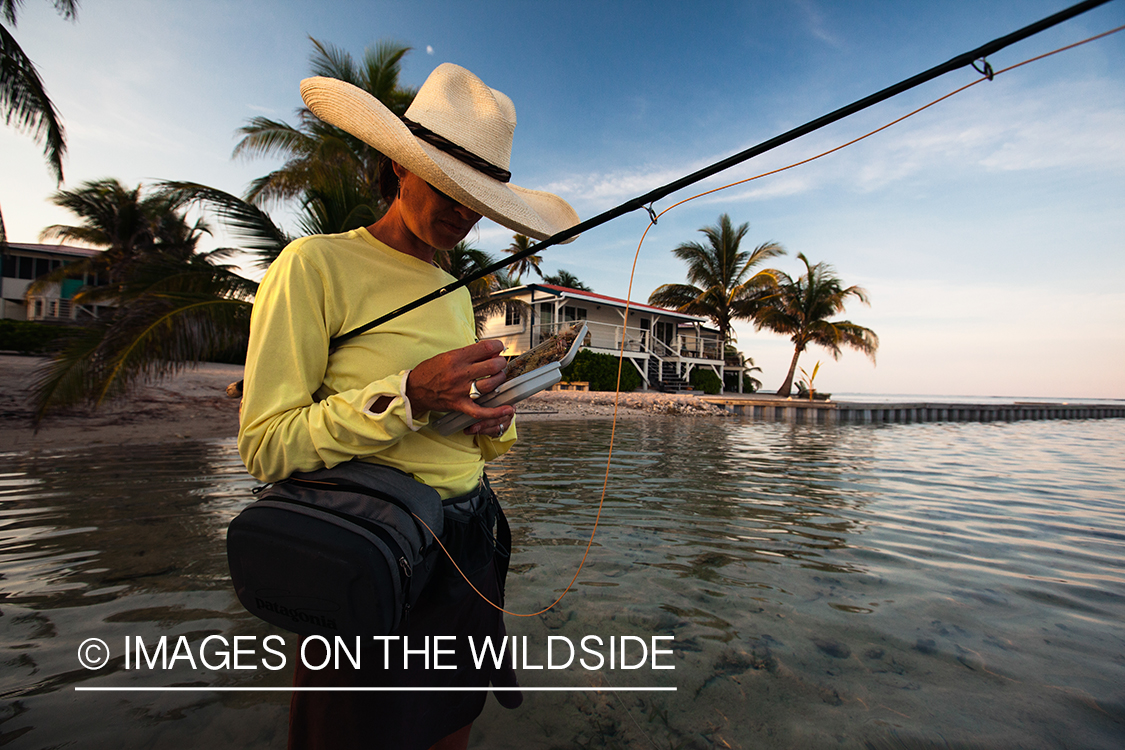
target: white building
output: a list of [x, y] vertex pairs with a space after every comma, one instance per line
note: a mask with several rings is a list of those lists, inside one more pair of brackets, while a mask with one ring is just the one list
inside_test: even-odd
[[61, 245], [29, 244], [9, 242], [0, 259], [0, 299], [0, 319], [54, 321], [79, 321], [97, 318], [100, 311], [99, 306], [85, 306], [74, 304], [72, 300], [76, 292], [87, 283], [96, 284], [98, 279], [69, 279], [43, 290], [34, 297], [27, 297], [28, 287], [35, 279], [72, 262], [94, 256], [103, 251], [93, 249]]
[[567, 324], [580, 320], [586, 321], [590, 333], [585, 349], [618, 356], [624, 342], [624, 356], [637, 370], [648, 389], [680, 390], [684, 388], [692, 370], [698, 367], [708, 368], [722, 380], [725, 371], [738, 371], [740, 384], [742, 368], [735, 362], [726, 364], [718, 331], [707, 326], [704, 318], [636, 302], [629, 303], [626, 322], [626, 300], [549, 284], [533, 283], [500, 291], [493, 295], [493, 299], [517, 299], [525, 305], [510, 307], [506, 314], [495, 315], [486, 321], [482, 336], [505, 342], [504, 356], [516, 356], [526, 351]]

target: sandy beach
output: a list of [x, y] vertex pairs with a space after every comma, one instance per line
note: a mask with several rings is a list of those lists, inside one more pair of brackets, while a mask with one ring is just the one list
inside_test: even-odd
[[[32, 427], [30, 391], [43, 360], [35, 357], [0, 355], [0, 450], [44, 450], [95, 445], [130, 445], [236, 436], [238, 427], [238, 401], [225, 396], [225, 386], [242, 378], [242, 366], [206, 363], [154, 384], [142, 386], [129, 399], [102, 406], [95, 410], [84, 408], [47, 417], [35, 431]], [[614, 411], [614, 393], [560, 391], [539, 393], [516, 406], [520, 421], [551, 419], [612, 418]], [[723, 416], [723, 410], [689, 395], [651, 393], [629, 393], [619, 396], [618, 418], [631, 419], [662, 415]]]

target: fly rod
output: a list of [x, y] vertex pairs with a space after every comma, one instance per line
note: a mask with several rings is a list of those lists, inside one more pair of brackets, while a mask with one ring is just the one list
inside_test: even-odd
[[[651, 204], [677, 191], [861, 111], [955, 70], [968, 66], [991, 78], [992, 71], [986, 60], [989, 55], [1104, 4], [1111, 0], [1086, 0], [987, 43], [870, 95], [653, 190], [561, 232], [404, 305], [368, 323], [344, 333], [330, 341], [330, 347], [334, 348], [344, 341], [361, 334], [508, 266], [546, 248], [569, 240], [580, 234], [633, 211], [646, 209], [655, 220]], [[985, 60], [983, 69], [976, 67], [976, 61]]]

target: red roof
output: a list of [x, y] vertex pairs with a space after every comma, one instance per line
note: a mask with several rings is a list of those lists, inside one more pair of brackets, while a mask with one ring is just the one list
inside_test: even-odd
[[627, 304], [632, 309], [644, 309], [658, 313], [680, 317], [686, 317], [695, 320], [703, 320], [698, 316], [694, 316], [668, 309], [612, 297], [587, 291], [574, 289], [551, 284], [545, 284], [535, 283], [526, 286], [547, 289], [567, 294], [571, 296], [600, 300], [623, 307]]

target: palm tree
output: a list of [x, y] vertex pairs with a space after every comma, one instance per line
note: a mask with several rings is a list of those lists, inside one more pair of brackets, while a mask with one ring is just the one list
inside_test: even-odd
[[[341, 129], [321, 121], [305, 106], [298, 110], [299, 126], [262, 117], [253, 118], [238, 131], [243, 137], [234, 149], [234, 156], [279, 156], [287, 160], [282, 167], [254, 181], [245, 197], [255, 205], [299, 199], [305, 207], [327, 219], [325, 203], [345, 207], [328, 231], [344, 231], [372, 223], [385, 209], [381, 202], [378, 181], [381, 154], [368, 144]], [[390, 41], [384, 41], [367, 50], [358, 65], [350, 54], [310, 37], [315, 49], [310, 59], [313, 75], [335, 78], [352, 84], [368, 92], [397, 114], [402, 115], [414, 98], [417, 89], [400, 86], [401, 60], [412, 48]]]
[[102, 296], [112, 296], [120, 291], [116, 287], [129, 277], [134, 264], [158, 256], [185, 261], [193, 255], [201, 235], [209, 230], [201, 220], [189, 225], [183, 214], [184, 203], [176, 198], [160, 193], [144, 193], [143, 184], [131, 189], [112, 178], [84, 182], [76, 189], [58, 191], [50, 198], [55, 205], [68, 209], [82, 220], [78, 225], [54, 225], [42, 230], [41, 238], [77, 242], [105, 249], [98, 255], [69, 265], [37, 280], [28, 291], [39, 291], [45, 284], [58, 282], [63, 278], [76, 278], [96, 274], [109, 283]]
[[795, 350], [786, 378], [776, 393], [786, 396], [790, 394], [799, 357], [809, 344], [816, 344], [828, 349], [835, 359], [839, 358], [842, 346], [853, 348], [866, 354], [874, 361], [879, 342], [877, 335], [871, 330], [848, 321], [828, 321], [829, 317], [843, 312], [847, 298], [853, 297], [869, 305], [866, 289], [856, 286], [844, 287], [834, 268], [826, 263], [811, 264], [801, 252], [796, 256], [805, 266], [805, 273], [796, 279], [777, 271], [776, 290], [757, 311], [754, 318], [756, 328], [789, 335]]
[[[473, 306], [475, 327], [478, 336], [482, 333], [485, 322], [494, 315], [505, 313], [511, 306], [522, 308], [527, 305], [517, 300], [492, 298], [494, 293], [513, 285], [511, 278], [505, 275], [490, 274], [467, 284]], [[487, 253], [463, 241], [448, 251], [439, 251], [435, 257], [435, 262], [451, 275], [459, 279], [494, 264], [495, 259]]]
[[[508, 276], [518, 282], [524, 274], [532, 271], [542, 279], [544, 275], [540, 269], [542, 255], [529, 255], [511, 264], [508, 268]], [[523, 252], [530, 248], [535, 241], [525, 235], [516, 233], [513, 237], [513, 243], [504, 251], [512, 255]]]
[[565, 270], [560, 268], [555, 274], [543, 276], [543, 282], [550, 284], [580, 291], [592, 291], [592, 289], [579, 280], [576, 276]]
[[114, 313], [94, 325], [76, 329], [66, 340], [63, 349], [38, 372], [33, 391], [36, 404], [34, 420], [37, 424], [49, 411], [71, 407], [84, 402], [96, 407], [106, 400], [125, 395], [138, 383], [162, 378], [196, 363], [245, 348], [248, 337], [251, 300], [257, 285], [236, 273], [235, 268], [220, 263], [231, 251], [218, 250], [181, 259], [165, 256], [150, 256], [134, 265], [128, 279], [120, 285]]
[[[17, 24], [17, 10], [23, 0], [0, 0], [0, 109], [7, 125], [15, 124], [19, 129], [31, 131], [35, 141], [44, 143], [44, 154], [58, 184], [63, 182], [62, 161], [66, 151], [65, 132], [59, 115], [48, 95], [34, 63], [29, 59], [6, 26], [5, 22], [14, 29]], [[77, 11], [78, 0], [53, 0], [56, 10], [66, 19], [73, 19]], [[6, 234], [2, 214], [0, 214], [0, 249], [6, 244]]]
[[204, 254], [195, 253], [196, 242], [206, 225], [188, 223], [184, 214], [190, 205], [203, 204], [213, 209], [259, 258], [259, 266], [267, 265], [290, 239], [259, 209], [221, 191], [192, 183], [162, 183], [149, 193], [125, 188], [115, 180], [102, 180], [56, 194], [57, 203], [71, 209], [84, 220], [80, 225], [50, 227], [46, 234], [104, 246], [107, 251], [85, 262], [74, 264], [35, 282], [39, 285], [81, 273], [100, 272], [111, 284], [83, 288], [75, 298], [77, 302], [105, 301], [113, 304], [113, 312], [92, 326], [76, 330], [60, 353], [39, 372], [35, 389], [37, 423], [48, 411], [87, 402], [95, 406], [108, 399], [125, 395], [138, 382], [160, 378], [218, 355], [246, 348], [252, 297], [258, 285], [236, 273], [236, 268], [224, 263], [233, 251], [224, 248]]
[[658, 287], [649, 297], [649, 304], [676, 309], [680, 312], [708, 317], [716, 326], [724, 343], [734, 342], [732, 324], [735, 319], [749, 319], [768, 293], [775, 271], [769, 269], [750, 274], [752, 268], [769, 259], [786, 253], [781, 246], [772, 242], [762, 244], [749, 253], [739, 247], [749, 228], [748, 222], [733, 228], [728, 214], [721, 214], [717, 225], [704, 227], [699, 230], [707, 237], [707, 243], [689, 242], [674, 248], [672, 253], [688, 264], [688, 284], [668, 284]]

